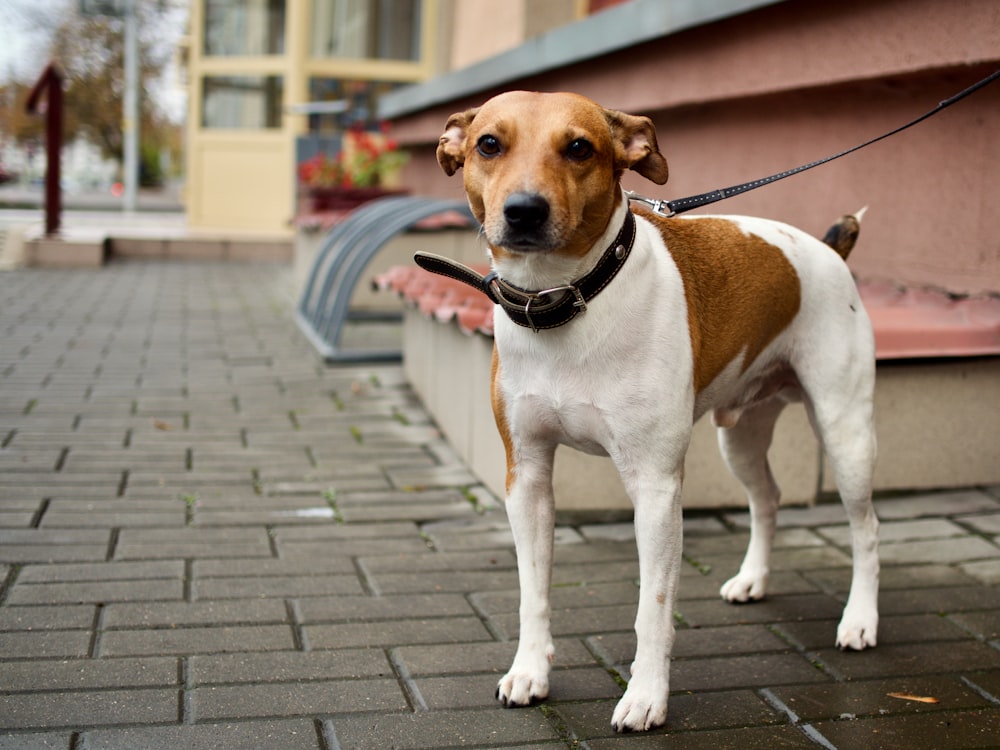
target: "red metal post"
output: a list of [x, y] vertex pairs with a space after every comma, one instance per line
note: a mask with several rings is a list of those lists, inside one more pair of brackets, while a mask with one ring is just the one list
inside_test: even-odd
[[[51, 61], [46, 67], [33, 88], [28, 98], [26, 108], [30, 114], [46, 113], [46, 147], [47, 163], [45, 183], [45, 232], [47, 236], [57, 234], [60, 226], [61, 202], [61, 175], [60, 164], [63, 130], [63, 75], [58, 65]], [[46, 97], [46, 105], [42, 106], [42, 98]]]

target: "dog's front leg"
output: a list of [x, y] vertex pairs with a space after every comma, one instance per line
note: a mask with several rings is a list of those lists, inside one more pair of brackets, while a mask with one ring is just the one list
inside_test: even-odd
[[552, 464], [555, 448], [545, 449], [537, 461], [519, 460], [515, 471], [511, 471], [511, 483], [507, 493], [506, 508], [515, 543], [520, 590], [520, 628], [518, 648], [510, 670], [498, 683], [496, 695], [504, 706], [524, 706], [548, 696], [549, 677], [554, 651], [551, 635], [549, 595], [554, 543], [554, 501], [552, 483]]
[[612, 725], [616, 731], [644, 731], [666, 723], [669, 682], [670, 657], [674, 640], [674, 620], [673, 615], [682, 556], [682, 534], [681, 483], [679, 474], [659, 481], [654, 488], [637, 488], [633, 495], [635, 507], [635, 532], [639, 558], [640, 576], [639, 604], [635, 625], [637, 648], [628, 688], [614, 711]]

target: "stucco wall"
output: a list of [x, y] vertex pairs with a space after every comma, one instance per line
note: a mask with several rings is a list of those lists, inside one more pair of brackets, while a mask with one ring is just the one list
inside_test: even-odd
[[[436, 166], [432, 150], [447, 116], [504, 89], [574, 90], [614, 108], [652, 116], [671, 169], [671, 182], [661, 187], [630, 179], [627, 186], [657, 197], [676, 198], [761, 177], [839, 151], [906, 122], [1000, 66], [1000, 5], [993, 0], [790, 0], [675, 33], [608, 55], [521, 77], [398, 117], [396, 131], [415, 155], [405, 176], [425, 193], [447, 198], [462, 195], [460, 178], [447, 179]], [[1000, 291], [1000, 242], [990, 220], [1000, 197], [1000, 86], [999, 82], [911, 130], [837, 162], [715, 206], [712, 211], [773, 216], [819, 234], [839, 215], [869, 204], [861, 241], [850, 262], [858, 274], [962, 292]]]

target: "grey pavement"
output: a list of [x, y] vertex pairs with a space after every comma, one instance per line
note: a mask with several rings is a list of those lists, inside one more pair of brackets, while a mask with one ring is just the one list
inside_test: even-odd
[[844, 513], [834, 504], [782, 512], [770, 595], [760, 604], [733, 606], [718, 599], [719, 584], [735, 571], [748, 537], [743, 511], [690, 514], [687, 521], [668, 728], [647, 735], [615, 736], [609, 724], [635, 646], [631, 626], [638, 593], [634, 544], [627, 524], [573, 522], [559, 525], [553, 596], [557, 656], [549, 700], [532, 708], [504, 710], [494, 702], [493, 687], [513, 654], [517, 632], [516, 564], [502, 508], [456, 458], [396, 366], [327, 367], [320, 362], [292, 323], [289, 268], [271, 265], [128, 261], [93, 271], [20, 270], [0, 273], [0, 748], [87, 750], [152, 748], [591, 748], [961, 748], [1000, 747], [1000, 487], [880, 498], [883, 527], [882, 622], [877, 650], [842, 654], [832, 644], [851, 573]]

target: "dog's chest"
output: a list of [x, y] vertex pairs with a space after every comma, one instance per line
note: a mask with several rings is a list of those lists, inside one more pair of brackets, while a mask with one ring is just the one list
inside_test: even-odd
[[567, 382], [564, 377], [559, 384], [534, 382], [525, 383], [524, 388], [511, 395], [513, 410], [512, 416], [518, 433], [546, 443], [564, 444], [591, 454], [604, 455], [615, 431], [603, 399], [583, 388], [580, 383]]

